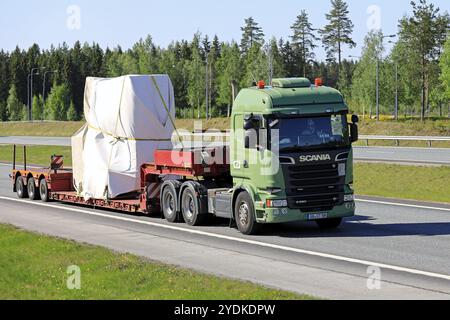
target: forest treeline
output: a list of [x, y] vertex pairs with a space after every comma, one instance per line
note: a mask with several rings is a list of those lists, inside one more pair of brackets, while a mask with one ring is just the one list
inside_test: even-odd
[[[377, 68], [379, 77], [379, 104], [381, 113], [392, 115], [397, 100], [400, 114], [425, 117], [434, 114], [446, 114], [450, 109], [450, 16], [425, 0], [411, 3], [413, 14], [399, 18], [397, 35], [386, 35], [380, 30], [370, 31], [365, 38], [361, 54], [357, 57], [344, 56], [344, 48], [357, 46], [352, 37], [354, 26], [349, 17], [348, 4], [342, 0], [331, 0], [330, 11], [326, 14], [327, 22], [326, 26], [316, 26], [310, 19], [307, 12], [302, 10], [290, 27], [290, 35], [287, 39], [266, 38], [263, 28], [251, 17], [245, 20], [240, 41], [224, 42], [216, 36], [211, 38], [198, 32], [189, 40], [174, 41], [166, 47], [157, 46], [150, 35], [138, 41], [129, 49], [125, 50], [119, 46], [115, 48], [103, 48], [97, 43], [75, 43], [71, 48], [65, 43], [44, 50], [36, 43], [26, 50], [17, 47], [13, 52], [0, 51], [0, 121], [17, 121], [29, 119], [28, 107], [31, 100], [33, 108], [31, 114], [32, 120], [82, 120], [84, 83], [86, 77], [113, 77], [129, 74], [168, 74], [174, 84], [178, 117], [205, 117], [226, 116], [230, 114], [233, 100], [241, 88], [251, 86], [256, 80], [264, 79], [268, 84], [273, 77], [321, 77], [326, 85], [339, 88], [354, 113], [375, 115], [376, 109], [376, 90]], [[323, 46], [327, 55], [325, 61], [319, 61], [315, 53], [319, 46]], [[386, 52], [385, 47], [389, 41], [394, 43], [390, 52]], [[29, 87], [33, 81], [31, 95]]]

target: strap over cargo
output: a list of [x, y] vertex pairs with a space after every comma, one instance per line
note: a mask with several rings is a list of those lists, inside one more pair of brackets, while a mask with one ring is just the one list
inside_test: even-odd
[[153, 161], [153, 153], [156, 148], [171, 148], [171, 137], [175, 129], [174, 124], [175, 108], [173, 87], [168, 75], [131, 75], [112, 79], [94, 78], [87, 78], [85, 90], [84, 109], [87, 124], [72, 138], [72, 145], [75, 188], [79, 194], [86, 198], [112, 198], [139, 190], [139, 169], [143, 163]]

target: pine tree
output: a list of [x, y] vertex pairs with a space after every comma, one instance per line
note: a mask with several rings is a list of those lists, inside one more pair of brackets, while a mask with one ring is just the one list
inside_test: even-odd
[[247, 53], [253, 45], [257, 44], [260, 46], [262, 46], [264, 42], [264, 34], [261, 27], [260, 28], [258, 24], [252, 17], [248, 17], [250, 18], [245, 19], [245, 26], [240, 28], [243, 33], [241, 41], [241, 49], [243, 53]]
[[[3, 106], [6, 108], [6, 101], [8, 97], [8, 93], [10, 86], [10, 67], [9, 54], [4, 52], [2, 49], [0, 52], [0, 103], [4, 102], [3, 103]], [[6, 113], [6, 109], [3, 110], [5, 110]]]
[[195, 117], [194, 110], [197, 106], [197, 118], [200, 118], [201, 114], [201, 106], [203, 105], [205, 94], [204, 95], [205, 83], [205, 68], [201, 53], [200, 46], [200, 33], [196, 33], [193, 40], [191, 44], [191, 59], [188, 68], [189, 76], [187, 92], [188, 92], [188, 99], [193, 111], [193, 117]]
[[293, 34], [291, 37], [293, 46], [297, 50], [301, 52], [303, 68], [303, 77], [307, 77], [306, 76], [307, 65], [315, 58], [314, 50], [317, 46], [314, 43], [320, 39], [314, 33], [315, 29], [312, 28], [312, 25], [309, 21], [308, 15], [305, 10], [302, 10], [300, 14], [297, 18], [295, 22], [291, 27]]
[[326, 14], [326, 18], [329, 22], [323, 29], [319, 31], [322, 36], [322, 41], [327, 53], [327, 57], [329, 61], [333, 61], [337, 53], [339, 69], [340, 71], [342, 60], [342, 55], [343, 45], [345, 44], [352, 48], [356, 46], [356, 43], [352, 40], [351, 36], [354, 26], [348, 15], [349, 15], [348, 7], [347, 3], [342, 0], [331, 0], [332, 9], [331, 9], [330, 13]]
[[71, 101], [70, 106], [67, 112], [67, 120], [70, 121], [75, 121], [79, 120], [78, 118], [78, 114], [75, 108], [73, 101]]
[[221, 56], [218, 61], [218, 69], [221, 71], [218, 77], [218, 103], [227, 106], [227, 116], [229, 117], [231, 113], [231, 106], [238, 93], [239, 85], [242, 74], [240, 51], [237, 43], [234, 42], [230, 44], [223, 44], [221, 50]]
[[0, 101], [0, 121], [8, 121], [9, 115], [8, 117], [8, 112], [7, 105], [5, 101]]

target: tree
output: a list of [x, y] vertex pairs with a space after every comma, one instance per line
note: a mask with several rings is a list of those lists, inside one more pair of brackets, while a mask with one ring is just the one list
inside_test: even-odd
[[2, 49], [0, 52], [0, 103], [4, 102], [3, 103], [4, 109], [6, 113], [6, 101], [8, 97], [8, 93], [10, 86], [10, 63], [9, 54], [4, 52]]
[[8, 121], [9, 116], [8, 113], [7, 105], [5, 101], [0, 101], [0, 121]]
[[444, 92], [444, 96], [449, 100], [446, 101], [450, 101], [450, 33], [448, 33], [446, 43], [445, 41], [444, 49], [442, 55], [440, 59], [441, 77], [440, 78], [443, 85]]
[[16, 86], [13, 84], [10, 89], [7, 101], [7, 112], [11, 121], [21, 121], [22, 119], [23, 113], [23, 109], [27, 107], [19, 100], [17, 93]]
[[293, 34], [291, 37], [294, 48], [301, 52], [303, 68], [303, 77], [307, 77], [306, 76], [307, 65], [315, 58], [314, 50], [317, 46], [314, 43], [320, 39], [314, 33], [315, 29], [312, 28], [312, 25], [309, 21], [308, 15], [305, 10], [302, 10], [300, 14], [297, 18], [295, 22], [291, 27]]
[[415, 62], [419, 59], [419, 64], [421, 87], [421, 119], [424, 121], [430, 88], [430, 64], [438, 58], [442, 50], [442, 47], [445, 41], [450, 21], [450, 17], [447, 13], [440, 15], [440, 8], [435, 8], [434, 4], [427, 4], [427, 0], [419, 0], [419, 3], [411, 2], [413, 9], [413, 15], [410, 17], [403, 17], [400, 21], [399, 25], [400, 31], [400, 39], [406, 47], [411, 62]]
[[364, 44], [361, 58], [354, 72], [352, 82], [353, 83], [352, 90], [352, 99], [355, 105], [363, 110], [353, 110], [356, 111], [361, 111], [364, 115], [368, 110], [371, 118], [372, 114], [372, 109], [375, 104], [376, 98], [376, 64], [384, 49], [382, 39], [383, 35], [381, 31], [370, 31], [364, 40]]
[[75, 108], [73, 101], [71, 101], [69, 108], [67, 112], [67, 116], [66, 117], [68, 121], [75, 121], [79, 120], [78, 114]]
[[200, 47], [200, 34], [196, 33], [192, 42], [191, 47], [192, 53], [191, 60], [188, 67], [189, 74], [188, 89], [187, 91], [188, 95], [188, 99], [193, 111], [193, 117], [195, 117], [194, 111], [195, 105], [197, 108], [197, 118], [200, 118], [201, 114], [201, 107], [204, 101], [205, 77], [205, 68], [204, 63], [201, 56]]
[[71, 99], [70, 95], [70, 91], [66, 83], [61, 85], [54, 85], [46, 101], [45, 109], [45, 115], [46, 119], [50, 120], [65, 121], [67, 120], [67, 112], [70, 106]]
[[248, 17], [250, 18], [245, 19], [245, 26], [241, 28], [242, 33], [241, 45], [241, 49], [243, 53], [247, 53], [249, 49], [253, 47], [253, 45], [257, 44], [260, 46], [262, 46], [264, 42], [264, 34], [261, 27], [260, 28], [258, 24], [252, 17]]
[[342, 0], [331, 0], [332, 9], [329, 14], [326, 14], [326, 18], [329, 23], [321, 30], [319, 32], [322, 36], [322, 41], [327, 53], [328, 60], [334, 60], [337, 53], [338, 58], [339, 72], [341, 68], [342, 58], [342, 46], [345, 44], [352, 48], [356, 46], [356, 43], [352, 40], [351, 36], [354, 26], [348, 15], [349, 15], [348, 7], [347, 3]]
[[227, 106], [227, 116], [229, 117], [231, 113], [231, 106], [237, 95], [239, 83], [240, 81], [242, 72], [241, 67], [240, 51], [237, 43], [234, 42], [230, 44], [223, 44], [221, 50], [221, 56], [218, 61], [218, 68], [221, 72], [218, 79], [218, 103]]
[[265, 80], [268, 84], [268, 59], [266, 53], [260, 45], [255, 44], [248, 52], [244, 58], [244, 62], [245, 70], [241, 83], [241, 87], [248, 87], [252, 85], [252, 83], [257, 82], [260, 80]]
[[34, 96], [33, 98], [32, 115], [32, 119], [35, 120], [44, 120], [43, 105], [43, 100], [41, 95], [37, 96]]

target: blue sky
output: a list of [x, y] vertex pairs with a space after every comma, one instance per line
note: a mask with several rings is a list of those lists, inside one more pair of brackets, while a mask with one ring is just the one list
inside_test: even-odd
[[[280, 0], [276, 1], [260, 0], [251, 1], [239, 0], [190, 0], [186, 1], [166, 0], [155, 1], [133, 0], [124, 1], [114, 0], [62, 0], [16, 1], [0, 0], [0, 48], [9, 51], [13, 50], [17, 44], [25, 49], [35, 42], [43, 48], [49, 48], [50, 44], [57, 44], [64, 41], [71, 45], [77, 40], [100, 43], [103, 47], [120, 45], [124, 48], [128, 48], [140, 38], [150, 33], [158, 45], [165, 46], [173, 40], [190, 39], [197, 30], [212, 37], [216, 33], [221, 40], [240, 40], [241, 34], [240, 28], [245, 18], [252, 15], [263, 29], [267, 38], [274, 36], [287, 38], [291, 33], [290, 27], [301, 10], [306, 9], [315, 28], [320, 28], [326, 23], [325, 16], [330, 7], [330, 0]], [[386, 34], [396, 33], [398, 19], [411, 11], [409, 0], [348, 0], [350, 16], [356, 26], [353, 36], [359, 47], [345, 51], [345, 55], [359, 55], [364, 36], [369, 30], [367, 21], [379, 21], [382, 29]], [[80, 28], [70, 29], [66, 23], [77, 15], [66, 12], [72, 4], [80, 9]], [[450, 0], [428, 0], [443, 10], [450, 11]], [[325, 57], [323, 50], [320, 46], [316, 51], [319, 58]], [[367, 8], [375, 8], [380, 14], [370, 15]]]

